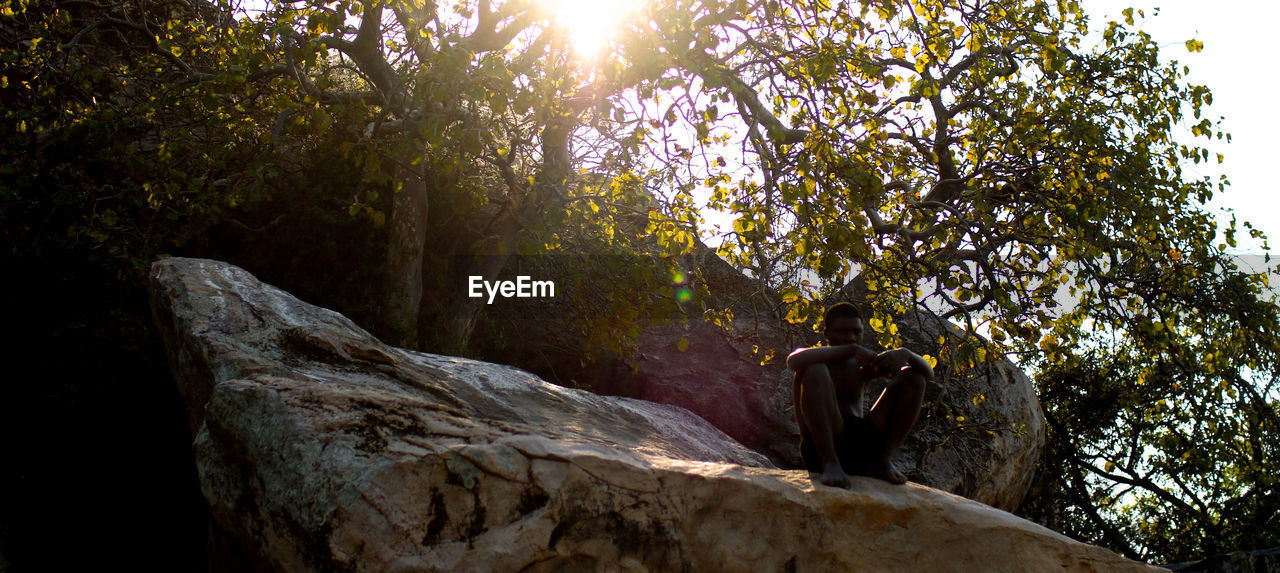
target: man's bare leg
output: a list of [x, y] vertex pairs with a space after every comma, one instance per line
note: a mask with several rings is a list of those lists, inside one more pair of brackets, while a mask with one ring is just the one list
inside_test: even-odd
[[835, 437], [843, 433], [843, 418], [839, 411], [834, 384], [826, 364], [812, 364], [797, 375], [798, 386], [795, 398], [795, 404], [799, 420], [804, 424], [822, 460], [824, 470], [819, 479], [821, 483], [836, 487], [849, 488], [853, 485], [851, 479], [843, 469], [835, 449]]
[[911, 369], [899, 370], [872, 407], [867, 418], [885, 433], [886, 441], [878, 459], [871, 460], [867, 475], [901, 485], [907, 481], [905, 476], [893, 466], [891, 459], [898, 451], [917, 421], [924, 393], [925, 379], [923, 375]]

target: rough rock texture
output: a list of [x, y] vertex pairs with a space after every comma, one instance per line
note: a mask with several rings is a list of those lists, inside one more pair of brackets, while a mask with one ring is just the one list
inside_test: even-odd
[[[775, 364], [761, 365], [761, 356], [751, 354], [754, 344], [745, 339], [737, 339], [714, 324], [695, 320], [684, 324], [673, 322], [653, 324], [643, 329], [637, 344], [635, 367], [630, 373], [624, 368], [613, 369], [610, 376], [591, 386], [604, 391], [682, 407], [694, 412], [743, 444], [767, 456], [779, 467], [799, 467], [799, 433], [792, 409], [792, 383], [784, 368]], [[618, 384], [630, 386], [630, 392], [613, 392]], [[679, 349], [681, 339], [688, 345], [683, 351]]]
[[236, 567], [280, 570], [425, 571], [763, 571], [902, 570], [959, 571], [1159, 571], [1096, 547], [1085, 545], [988, 506], [914, 484], [896, 486], [857, 477], [852, 492], [813, 485], [806, 472], [777, 470], [687, 411], [667, 406], [591, 395], [550, 385], [520, 370], [467, 360], [407, 352], [384, 346], [340, 315], [302, 303], [235, 267], [211, 261], [168, 258], [153, 265], [152, 305], [191, 418], [200, 481], [214, 520], [219, 546], [237, 550]]

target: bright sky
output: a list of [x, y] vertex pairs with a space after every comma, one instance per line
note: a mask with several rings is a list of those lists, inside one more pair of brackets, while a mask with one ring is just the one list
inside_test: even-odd
[[543, 4], [549, 6], [553, 12], [556, 23], [568, 30], [574, 50], [581, 57], [589, 59], [605, 46], [611, 33], [626, 19], [641, 8], [641, 0], [543, 0]]
[[[1280, 4], [1260, 1], [1226, 0], [1211, 3], [1189, 0], [1132, 0], [1125, 2], [1098, 0], [1082, 0], [1081, 5], [1090, 16], [1090, 32], [1100, 32], [1108, 20], [1124, 20], [1120, 11], [1129, 6], [1145, 11], [1146, 19], [1135, 17], [1136, 23], [1156, 41], [1166, 59], [1174, 59], [1191, 67], [1190, 81], [1208, 86], [1214, 95], [1209, 118], [1224, 116], [1223, 128], [1232, 135], [1232, 143], [1211, 148], [1227, 156], [1220, 170], [1227, 174], [1231, 182], [1228, 192], [1216, 198], [1212, 206], [1233, 209], [1240, 220], [1248, 220], [1267, 234], [1273, 246], [1280, 249], [1280, 179], [1271, 172], [1280, 164], [1276, 139], [1280, 131], [1280, 107], [1274, 103], [1280, 83], [1271, 64], [1277, 32], [1275, 27], [1280, 18]], [[1204, 43], [1203, 52], [1188, 53], [1184, 41], [1194, 38]], [[1217, 167], [1190, 166], [1201, 170], [1189, 172], [1218, 177]], [[1242, 242], [1240, 246], [1246, 250], [1252, 250]]]

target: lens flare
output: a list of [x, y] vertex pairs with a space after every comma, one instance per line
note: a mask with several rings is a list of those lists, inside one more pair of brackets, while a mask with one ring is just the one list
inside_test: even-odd
[[676, 296], [676, 300], [681, 303], [690, 301], [693, 297], [692, 290], [686, 287], [682, 287], [677, 289]]
[[627, 18], [635, 16], [639, 11], [641, 0], [614, 0], [610, 1], [590, 0], [541, 0], [542, 4], [550, 11], [554, 25], [564, 31], [567, 36], [575, 54], [580, 58], [595, 59], [608, 45], [609, 41]]

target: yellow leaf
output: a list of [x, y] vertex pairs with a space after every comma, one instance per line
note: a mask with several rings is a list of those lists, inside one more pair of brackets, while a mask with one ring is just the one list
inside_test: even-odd
[[677, 347], [680, 352], [684, 352], [688, 349], [689, 343], [687, 337], [681, 337], [677, 342]]

